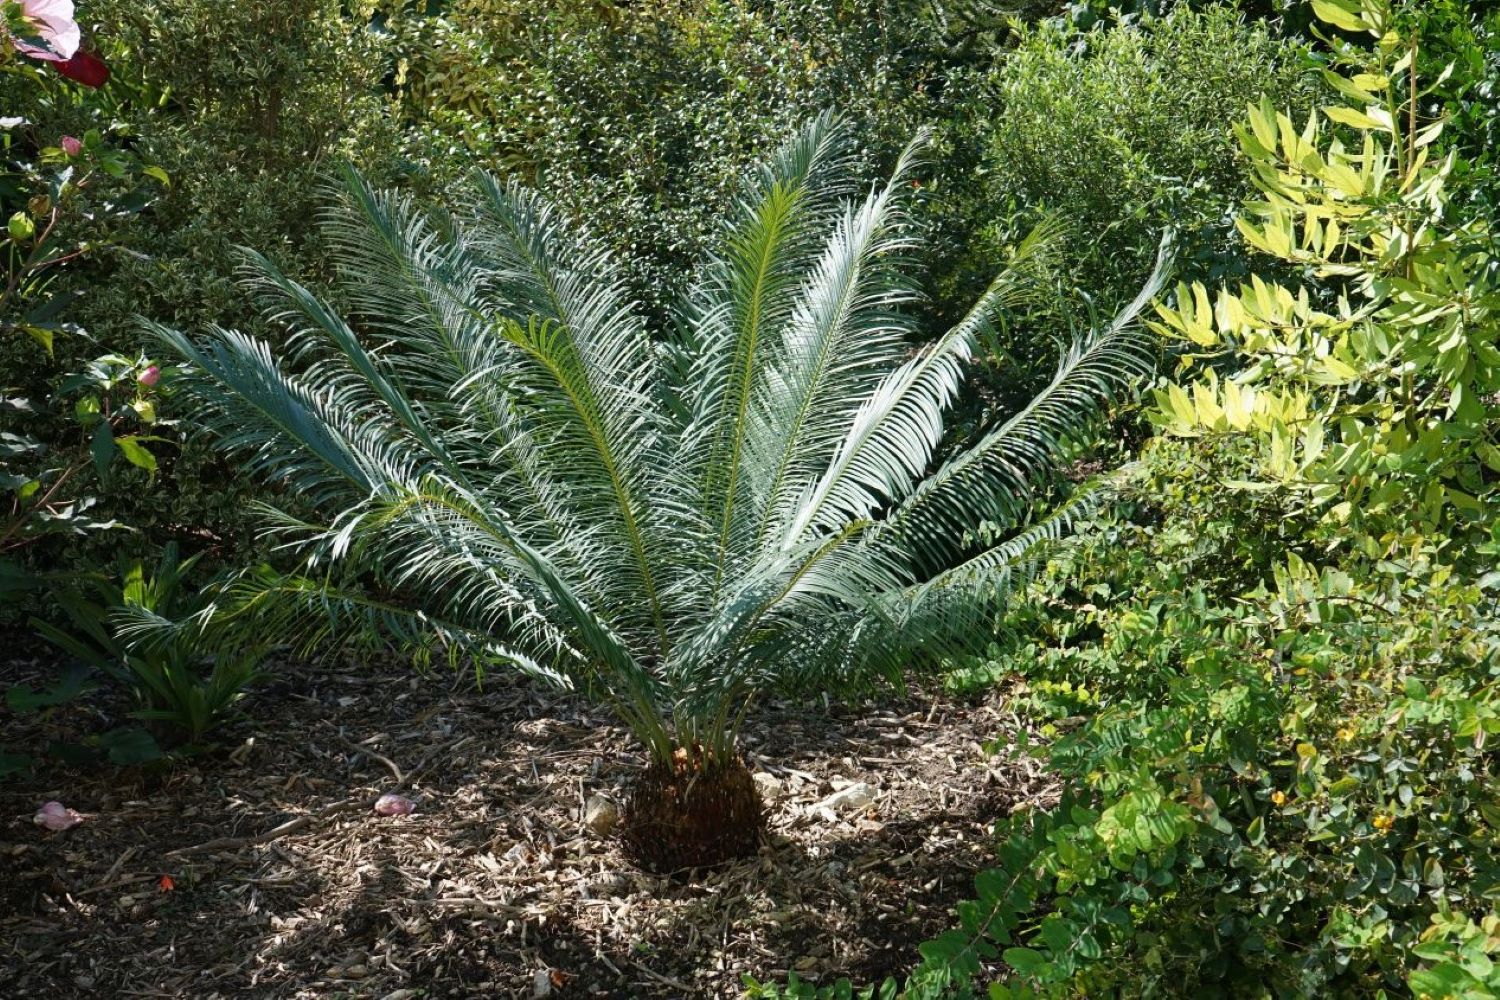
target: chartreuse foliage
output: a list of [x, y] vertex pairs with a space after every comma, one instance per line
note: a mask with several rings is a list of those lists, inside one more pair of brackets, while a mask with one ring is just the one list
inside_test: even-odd
[[1373, 37], [1370, 52], [1342, 43], [1337, 50], [1350, 72], [1324, 74], [1341, 99], [1301, 127], [1263, 103], [1238, 132], [1262, 197], [1239, 220], [1239, 230], [1252, 245], [1323, 280], [1318, 287], [1291, 288], [1259, 280], [1212, 295], [1201, 285], [1179, 288], [1176, 308], [1162, 308], [1159, 329], [1200, 349], [1205, 363], [1233, 359], [1235, 374], [1221, 380], [1210, 363], [1200, 366], [1203, 376], [1188, 387], [1170, 386], [1158, 393], [1159, 421], [1172, 436], [1245, 434], [1259, 443], [1256, 481], [1298, 489], [1340, 524], [1404, 511], [1427, 525], [1442, 524], [1450, 507], [1471, 518], [1484, 512], [1500, 463], [1494, 428], [1500, 379], [1500, 282], [1483, 223], [1450, 218], [1445, 187], [1457, 154], [1432, 155], [1446, 122], [1421, 116], [1422, 101], [1448, 74], [1431, 83], [1416, 78], [1418, 41], [1393, 31], [1386, 7], [1330, 4], [1319, 8], [1335, 27]]
[[[665, 347], [655, 345], [612, 259], [532, 192], [479, 173], [452, 214], [428, 214], [403, 197], [373, 191], [355, 176], [327, 226], [348, 318], [253, 255], [252, 286], [270, 315], [290, 329], [290, 371], [262, 340], [223, 330], [197, 340], [160, 327], [155, 332], [191, 369], [180, 383], [199, 416], [249, 468], [284, 482], [328, 517], [322, 524], [279, 519], [287, 542], [306, 559], [304, 576], [247, 575], [229, 590], [213, 625], [295, 637], [361, 629], [419, 642], [424, 636], [485, 664], [503, 664], [595, 692], [615, 709], [660, 762], [680, 747], [727, 754], [745, 694], [765, 685], [867, 677], [974, 641], [1035, 540], [1055, 535], [1091, 503], [1085, 496], [1048, 521], [1026, 527], [1029, 489], [1101, 402], [1153, 367], [1151, 339], [1131, 323], [1159, 286], [1161, 271], [1120, 318], [1078, 337], [1043, 393], [960, 451], [939, 456], [945, 417], [981, 330], [1028, 293], [1027, 262], [1045, 236], [1033, 237], [959, 325], [915, 353], [910, 347], [912, 288], [901, 267], [916, 248], [907, 211], [918, 147], [907, 150], [887, 183], [852, 201], [848, 151], [841, 128], [827, 116], [811, 123], [752, 174]], [[991, 542], [969, 542], [968, 528], [984, 521], [1012, 531]]]
[[[1051, 724], [1046, 755], [1067, 789], [1057, 808], [1001, 822], [999, 866], [978, 879], [976, 900], [959, 907], [959, 927], [924, 946], [922, 962], [906, 980], [867, 989], [863, 996], [1207, 996], [1346, 996], [1491, 997], [1500, 992], [1500, 791], [1493, 746], [1500, 733], [1500, 534], [1496, 514], [1496, 270], [1482, 225], [1455, 213], [1445, 185], [1451, 166], [1418, 66], [1421, 42], [1382, 0], [1317, 0], [1322, 20], [1365, 43], [1331, 42], [1337, 61], [1326, 77], [1336, 101], [1305, 125], [1260, 105], [1240, 132], [1258, 193], [1238, 222], [1248, 241], [1309, 279], [1291, 288], [1263, 278], [1216, 292], [1190, 285], [1160, 309], [1160, 330], [1187, 346], [1181, 381], [1156, 394], [1157, 437], [1147, 447], [1132, 502], [1062, 548], [1013, 621], [1018, 629], [964, 676], [1024, 675], [1024, 705]], [[854, 990], [751, 984], [755, 995], [823, 996]]]

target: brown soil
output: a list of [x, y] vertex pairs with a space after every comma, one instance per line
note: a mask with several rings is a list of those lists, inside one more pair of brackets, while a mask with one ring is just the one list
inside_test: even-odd
[[[1055, 799], [1055, 788], [1033, 759], [984, 751], [1018, 731], [998, 695], [979, 705], [915, 696], [862, 706], [763, 705], [746, 721], [744, 747], [750, 768], [777, 776], [785, 793], [768, 807], [770, 836], [757, 857], [683, 879], [652, 875], [632, 864], [616, 841], [587, 831], [580, 820], [587, 797], [602, 793], [621, 803], [642, 760], [620, 728], [579, 700], [491, 677], [479, 691], [470, 680], [415, 676], [402, 668], [296, 667], [253, 697], [249, 719], [222, 733], [223, 750], [156, 769], [60, 770], [0, 782], [0, 990], [11, 996], [118, 997], [521, 997], [734, 997], [744, 975], [873, 981], [911, 966], [917, 944], [953, 925], [953, 904], [971, 895], [973, 873], [993, 861], [992, 824], [1015, 809]], [[23, 747], [102, 727], [120, 707], [93, 696], [50, 717], [0, 715], [3, 743]], [[88, 816], [75, 829], [51, 834], [31, 822], [38, 805], [55, 798]], [[851, 813], [819, 809], [816, 802], [856, 781], [876, 787], [876, 801]], [[369, 808], [377, 795], [396, 788], [417, 800], [416, 814], [381, 818]], [[42, 676], [41, 664], [0, 664], [6, 682]]]

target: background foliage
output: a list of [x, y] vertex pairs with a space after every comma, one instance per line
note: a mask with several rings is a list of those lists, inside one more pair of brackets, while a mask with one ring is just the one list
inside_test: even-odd
[[[990, 330], [994, 360], [963, 438], [998, 396], [1023, 392], [1087, 306], [1073, 288], [1095, 288], [1101, 306], [1134, 290], [1168, 224], [1179, 230], [1184, 285], [1161, 315], [1163, 357], [1186, 362], [1154, 402], [1155, 433], [1136, 472], [1134, 499], [1064, 550], [1004, 625], [989, 656], [954, 665], [958, 687], [1007, 682], [1059, 740], [1041, 751], [1072, 788], [1059, 810], [1004, 823], [996, 869], [982, 876], [953, 933], [927, 945], [909, 981], [879, 994], [972, 990], [982, 968], [1004, 975], [992, 994], [1262, 991], [1490, 996], [1500, 944], [1492, 735], [1497, 731], [1494, 520], [1496, 371], [1495, 268], [1500, 13], [1463, 3], [1252, 3], [1237, 11], [1186, 2], [985, 4], [854, 0], [822, 5], [726, 0], [634, 6], [587, 0], [541, 6], [491, 0], [428, 4], [83, 0], [79, 15], [115, 77], [99, 92], [26, 72], [0, 75], [4, 112], [25, 120], [7, 132], [2, 200], [8, 219], [54, 178], [62, 135], [90, 137], [90, 163], [116, 162], [65, 219], [60, 245], [92, 248], [32, 295], [54, 349], [9, 328], [0, 346], [9, 406], [0, 430], [27, 436], [6, 464], [82, 460], [87, 470], [100, 421], [81, 397], [150, 405], [151, 461], [114, 463], [89, 514], [140, 530], [109, 535], [110, 545], [150, 552], [171, 536], [235, 563], [253, 550], [244, 511], [258, 491], [176, 429], [170, 374], [143, 390], [138, 314], [194, 331], [216, 324], [277, 336], [234, 283], [240, 243], [260, 249], [290, 276], [321, 290], [329, 277], [315, 222], [329, 166], [342, 160], [436, 202], [475, 164], [534, 183], [604, 238], [658, 321], [709, 244], [742, 169], [811, 113], [836, 106], [853, 125], [862, 182], [878, 177], [918, 123], [936, 127], [934, 164], [913, 177], [933, 277], [911, 340], [928, 339], [972, 300], [1024, 225], [1054, 213], [1072, 234], [1049, 276], [1058, 294], [1045, 322]], [[1394, 123], [1417, 69], [1419, 126], [1447, 123], [1422, 141]], [[1366, 136], [1405, 161], [1382, 167], [1364, 154]], [[99, 547], [68, 543], [67, 558], [98, 565]], [[32, 549], [37, 564], [58, 559], [62, 545]], [[817, 993], [798, 982], [758, 992]], [[139, 746], [94, 747], [118, 760]], [[1407, 66], [1401, 44], [1422, 39]]]

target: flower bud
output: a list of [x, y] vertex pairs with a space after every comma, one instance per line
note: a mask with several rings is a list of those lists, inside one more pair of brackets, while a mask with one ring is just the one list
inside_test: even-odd
[[30, 217], [24, 212], [16, 212], [10, 218], [7, 225], [7, 232], [12, 239], [19, 241], [29, 239], [35, 234], [35, 227]]
[[156, 385], [160, 378], [161, 373], [158, 366], [152, 365], [141, 372], [137, 379], [138, 383], [143, 386], [148, 387]]
[[70, 157], [76, 157], [83, 151], [83, 143], [76, 137], [70, 135], [66, 135], [61, 138], [60, 143], [61, 147], [66, 155]]

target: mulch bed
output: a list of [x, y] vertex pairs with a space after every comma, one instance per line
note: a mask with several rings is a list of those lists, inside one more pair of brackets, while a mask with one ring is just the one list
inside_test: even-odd
[[[582, 821], [587, 800], [599, 794], [619, 802], [642, 759], [620, 727], [580, 700], [500, 678], [419, 677], [404, 668], [298, 667], [254, 695], [247, 720], [222, 734], [223, 750], [157, 769], [46, 770], [33, 778], [0, 782], [0, 990], [11, 996], [212, 997], [733, 997], [742, 993], [741, 976], [878, 979], [911, 966], [917, 944], [953, 925], [953, 904], [971, 895], [973, 873], [994, 861], [992, 823], [1015, 809], [1055, 801], [1056, 788], [1036, 760], [986, 752], [985, 744], [1014, 735], [1020, 724], [997, 694], [976, 704], [910, 694], [867, 705], [764, 705], [751, 713], [744, 742], [751, 769], [773, 775], [782, 794], [771, 808], [771, 836], [758, 856], [717, 870], [666, 877], [645, 873]], [[87, 699], [49, 717], [0, 715], [10, 745], [36, 745], [73, 727], [93, 731], [117, 705]], [[31, 822], [38, 805], [56, 798], [88, 817], [72, 830], [51, 834]], [[862, 808], [818, 808], [823, 798], [856, 782], [874, 786], [875, 800]], [[376, 795], [397, 788], [418, 801], [416, 814], [382, 818], [370, 810]], [[7, 681], [43, 675], [41, 663], [4, 665]]]

